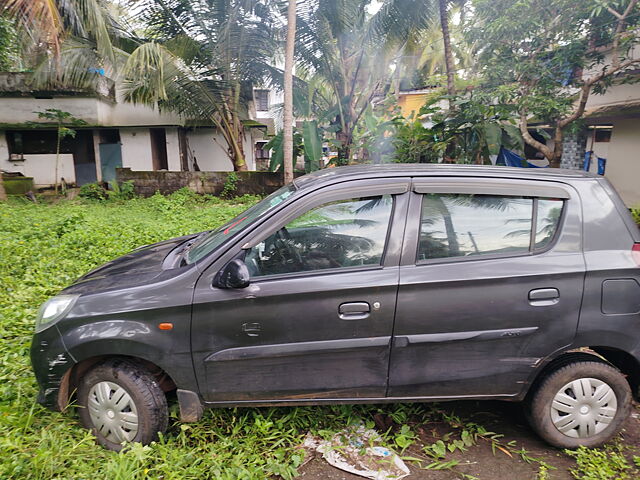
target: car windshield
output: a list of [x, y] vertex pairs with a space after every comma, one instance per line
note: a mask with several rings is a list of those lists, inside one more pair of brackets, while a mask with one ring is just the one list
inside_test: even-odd
[[209, 232], [200, 238], [186, 250], [185, 260], [188, 265], [196, 262], [205, 257], [219, 246], [244, 228], [263, 216], [284, 201], [294, 193], [296, 188], [292, 183], [281, 188], [267, 197], [257, 204], [251, 207], [225, 224]]

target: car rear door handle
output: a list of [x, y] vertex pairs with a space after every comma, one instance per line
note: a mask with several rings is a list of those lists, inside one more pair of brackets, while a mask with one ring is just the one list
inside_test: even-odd
[[344, 303], [340, 305], [338, 311], [340, 319], [345, 320], [359, 320], [368, 318], [370, 314], [371, 308], [368, 302], [351, 302], [349, 303]]
[[530, 291], [528, 297], [530, 304], [534, 306], [547, 306], [556, 304], [559, 302], [560, 296], [559, 290], [555, 288], [543, 288], [539, 289], [535, 289]]

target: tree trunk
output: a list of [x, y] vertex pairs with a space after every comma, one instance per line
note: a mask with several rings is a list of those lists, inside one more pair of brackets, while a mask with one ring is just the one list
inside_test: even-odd
[[1, 171], [0, 173], [0, 201], [5, 201], [8, 199], [4, 185], [3, 177], [2, 176]]
[[284, 183], [287, 184], [293, 181], [293, 164], [294, 160], [293, 131], [293, 71], [295, 44], [296, 20], [296, 0], [289, 0], [287, 32], [285, 56], [284, 85], [283, 142], [283, 149], [284, 153], [283, 158]]
[[561, 126], [557, 124], [554, 137], [554, 148], [552, 157], [548, 159], [550, 164], [549, 166], [552, 168], [560, 168], [563, 154], [564, 146], [564, 132]]
[[447, 0], [439, 0], [440, 19], [442, 34], [443, 32], [444, 50], [447, 79], [447, 89], [448, 95], [455, 95], [455, 67], [453, 55], [451, 47], [451, 41], [448, 21]]
[[58, 193], [58, 185], [59, 161], [60, 151], [61, 137], [60, 126], [58, 127], [57, 144], [56, 150], [55, 173], [55, 178], [54, 189], [56, 196]]

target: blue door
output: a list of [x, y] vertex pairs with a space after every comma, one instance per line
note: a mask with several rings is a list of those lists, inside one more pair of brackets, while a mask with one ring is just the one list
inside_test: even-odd
[[105, 143], [99, 145], [101, 165], [102, 179], [105, 182], [110, 182], [115, 181], [116, 175], [116, 168], [122, 168], [122, 160], [121, 143]]

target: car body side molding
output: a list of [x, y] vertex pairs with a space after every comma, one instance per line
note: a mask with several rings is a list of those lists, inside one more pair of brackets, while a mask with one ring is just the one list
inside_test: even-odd
[[219, 351], [212, 354], [205, 359], [205, 362], [227, 361], [253, 359], [264, 357], [275, 358], [273, 357], [293, 356], [303, 354], [308, 355], [314, 352], [329, 353], [333, 351], [348, 350], [361, 348], [382, 347], [388, 346], [391, 339], [391, 336], [374, 337], [321, 341], [301, 342], [281, 344], [274, 344], [232, 348]]
[[524, 328], [472, 331], [445, 333], [427, 334], [405, 335], [394, 337], [393, 348], [401, 348], [411, 345], [427, 343], [438, 343], [460, 341], [472, 339], [481, 340], [493, 340], [506, 338], [521, 337], [530, 335], [537, 331], [539, 327], [524, 327]]

